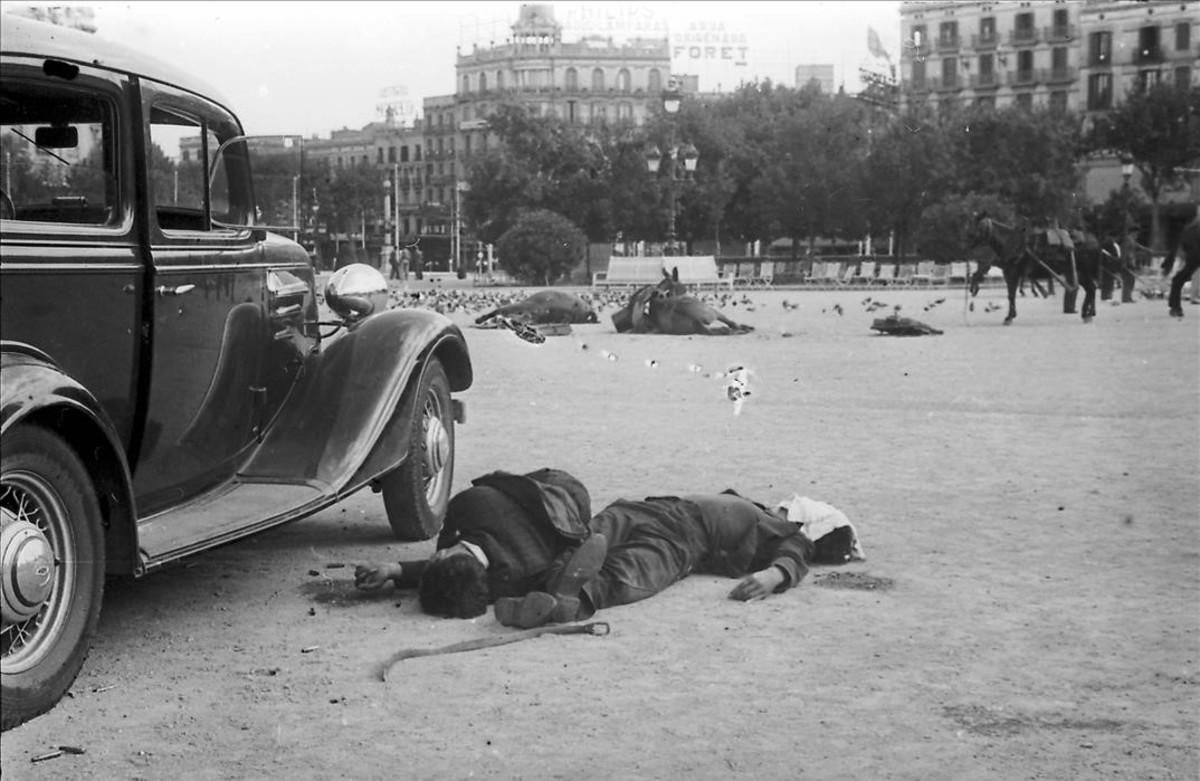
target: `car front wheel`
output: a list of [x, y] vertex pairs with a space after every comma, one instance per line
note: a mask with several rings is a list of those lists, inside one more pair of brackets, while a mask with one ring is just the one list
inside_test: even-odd
[[87, 655], [99, 616], [104, 583], [105, 551], [99, 508], [90, 479], [78, 456], [60, 436], [36, 426], [20, 426], [4, 437], [0, 471], [0, 557], [2, 625], [0, 629], [0, 678], [2, 682], [1, 726], [4, 731], [52, 709], [74, 681]]
[[416, 389], [417, 396], [412, 422], [411, 443], [407, 457], [401, 465], [381, 478], [379, 482], [389, 523], [398, 539], [405, 541], [417, 541], [429, 539], [439, 531], [445, 516], [453, 477], [455, 435], [449, 383], [445, 370], [438, 359], [431, 358]]

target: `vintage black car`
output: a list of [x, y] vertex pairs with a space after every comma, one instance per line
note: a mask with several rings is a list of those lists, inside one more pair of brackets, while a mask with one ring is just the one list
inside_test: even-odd
[[[472, 385], [471, 359], [461, 331], [440, 313], [388, 307], [387, 283], [375, 268], [358, 263], [337, 271], [323, 292], [333, 319], [322, 322], [312, 260], [300, 245], [257, 225], [248, 138], [228, 105], [194, 78], [96, 36], [6, 15], [0, 29], [0, 414], [0, 569], [2, 725], [6, 730], [54, 707], [80, 671], [97, 623], [106, 576], [139, 576], [178, 559], [320, 510], [367, 486], [381, 493], [389, 522], [401, 540], [428, 539], [441, 527], [452, 481], [455, 422], [463, 421], [463, 406], [450, 395]], [[186, 138], [188, 156], [172, 162]]]

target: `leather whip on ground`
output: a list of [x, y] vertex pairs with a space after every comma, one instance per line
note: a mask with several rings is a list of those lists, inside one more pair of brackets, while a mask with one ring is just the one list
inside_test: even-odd
[[572, 634], [586, 634], [600, 636], [609, 634], [610, 628], [608, 622], [594, 622], [585, 624], [550, 625], [516, 632], [460, 642], [432, 649], [403, 649], [394, 654], [375, 668], [374, 675], [379, 681], [386, 681], [389, 672], [396, 663], [406, 659], [476, 650], [518, 642], [547, 634], [567, 635]]

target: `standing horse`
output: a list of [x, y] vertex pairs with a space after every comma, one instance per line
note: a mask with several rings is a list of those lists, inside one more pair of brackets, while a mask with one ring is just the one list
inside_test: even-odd
[[[981, 213], [976, 219], [971, 239], [971, 247], [987, 246], [996, 256], [996, 264], [1002, 268], [1007, 288], [1009, 308], [1004, 324], [1009, 325], [1016, 316], [1015, 298], [1022, 279], [1032, 277], [1035, 271], [1046, 271], [1064, 284], [1064, 313], [1074, 312], [1075, 293], [1080, 285], [1085, 289], [1085, 297], [1081, 311], [1083, 322], [1088, 323], [1095, 315], [1095, 302], [1099, 259], [1098, 254], [1087, 252], [1077, 255], [1074, 250], [1064, 251], [1060, 248], [1052, 250], [1044, 231], [1039, 239], [1028, 230], [1001, 223]], [[991, 264], [982, 261], [969, 280], [970, 293], [974, 297]]]
[[1200, 206], [1198, 206], [1196, 215], [1183, 229], [1173, 256], [1183, 255], [1181, 267], [1172, 275], [1168, 302], [1170, 316], [1178, 318], [1183, 318], [1182, 301], [1182, 289], [1187, 280], [1193, 276], [1200, 267]]
[[678, 281], [678, 272], [675, 268], [671, 274], [663, 270], [663, 279], [656, 285], [643, 287], [633, 293], [628, 303], [611, 317], [618, 332], [655, 333], [678, 335], [700, 334], [705, 335], [719, 335], [740, 334], [753, 331], [752, 327], [734, 322], [706, 303], [687, 293], [686, 286]]

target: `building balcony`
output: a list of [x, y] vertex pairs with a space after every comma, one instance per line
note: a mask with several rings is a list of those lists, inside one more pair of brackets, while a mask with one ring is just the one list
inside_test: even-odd
[[1111, 89], [1105, 91], [1089, 94], [1087, 98], [1086, 107], [1088, 111], [1105, 111], [1110, 110], [1113, 106], [1113, 97]]
[[1001, 74], [994, 71], [993, 72], [974, 74], [970, 75], [970, 85], [972, 89], [979, 90], [997, 89], [1001, 84]]
[[922, 60], [926, 58], [932, 53], [932, 49], [928, 43], [917, 44], [907, 40], [902, 50], [913, 59]]
[[1013, 46], [1028, 46], [1037, 44], [1040, 40], [1039, 35], [1039, 30], [1036, 28], [1020, 28], [1012, 30], [1009, 34], [1009, 43]]
[[937, 38], [935, 45], [938, 52], [946, 52], [957, 51], [960, 47], [960, 41], [958, 35]]
[[999, 44], [999, 36], [994, 32], [985, 35], [981, 34], [973, 34], [971, 40], [973, 48], [977, 50], [988, 50], [995, 49]]
[[1076, 68], [1071, 66], [1063, 66], [1065, 67], [1051, 68], [1044, 72], [1044, 82], [1048, 84], [1065, 84], [1074, 82], [1078, 77], [1078, 72]]
[[1048, 44], [1068, 42], [1075, 39], [1077, 34], [1075, 26], [1069, 24], [1067, 25], [1056, 25], [1043, 28], [1043, 33], [1044, 39]]
[[1031, 87], [1040, 83], [1042, 74], [1036, 69], [1029, 69], [1027, 70], [1013, 70], [1008, 72], [1008, 85], [1014, 87]]
[[949, 78], [932, 78], [928, 80], [931, 88], [938, 93], [960, 92], [964, 87], [963, 79], [957, 76]]
[[1163, 51], [1161, 47], [1155, 46], [1136, 49], [1131, 53], [1130, 64], [1135, 65], [1141, 65], [1158, 64], [1163, 63], [1165, 59]]

